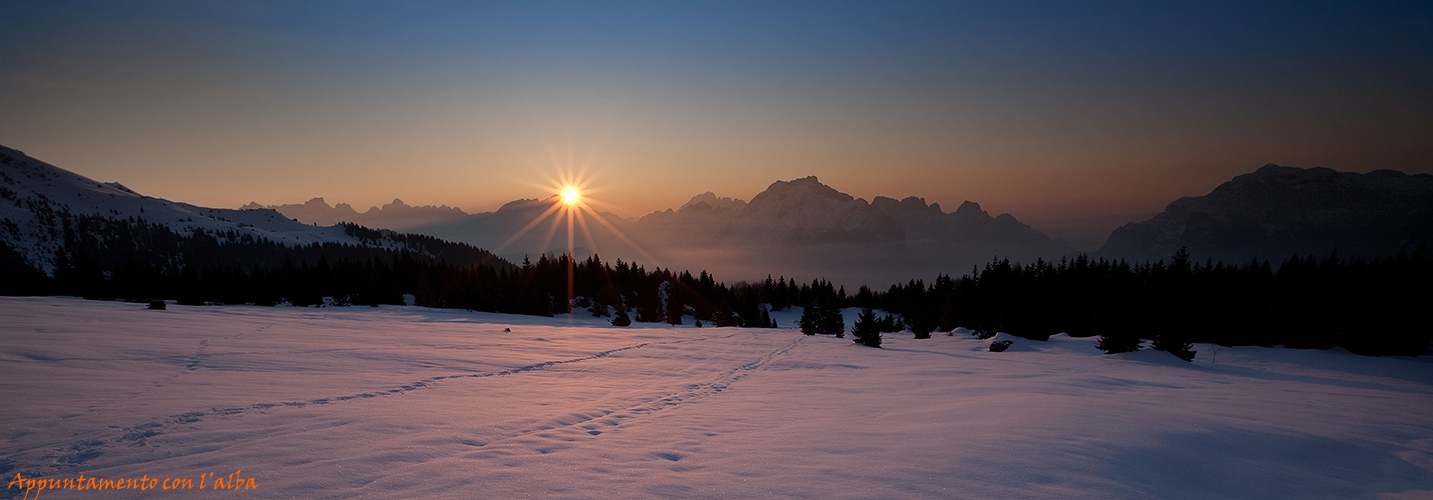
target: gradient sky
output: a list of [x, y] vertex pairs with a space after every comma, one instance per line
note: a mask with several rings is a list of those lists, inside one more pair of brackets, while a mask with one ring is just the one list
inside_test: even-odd
[[144, 194], [209, 206], [296, 203], [318, 196], [362, 209], [400, 198], [411, 204], [445, 204], [473, 212], [492, 211], [506, 201], [550, 195], [541, 185], [560, 168], [585, 167], [613, 211], [628, 217], [679, 205], [704, 190], [748, 199], [772, 182], [812, 175], [853, 196], [920, 196], [951, 211], [966, 199], [1037, 225], [1068, 218], [1157, 212], [1176, 197], [1204, 194], [1221, 182], [1269, 163], [1365, 172], [1381, 168], [1433, 173], [1433, 2], [829, 2], [458, 2], [4, 1], [0, 11], [0, 143], [100, 181], [119, 181]]

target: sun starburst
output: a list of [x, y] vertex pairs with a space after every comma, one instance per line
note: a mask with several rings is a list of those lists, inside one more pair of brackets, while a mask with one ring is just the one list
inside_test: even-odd
[[548, 177], [549, 184], [534, 184], [538, 188], [551, 189], [554, 194], [543, 201], [551, 205], [496, 249], [494, 253], [501, 252], [531, 230], [543, 224], [548, 219], [552, 220], [538, 249], [539, 253], [545, 252], [558, 230], [565, 229], [567, 240], [566, 252], [568, 268], [568, 300], [573, 299], [573, 280], [576, 240], [576, 229], [580, 227], [582, 235], [588, 246], [595, 254], [598, 250], [598, 244], [593, 235], [593, 228], [588, 223], [589, 218], [616, 237], [648, 262], [661, 267], [659, 262], [604, 217], [594, 206], [611, 206], [589, 195], [602, 191], [593, 185], [594, 177], [587, 175], [586, 168], [576, 171], [569, 165], [568, 169], [559, 168], [556, 178]]

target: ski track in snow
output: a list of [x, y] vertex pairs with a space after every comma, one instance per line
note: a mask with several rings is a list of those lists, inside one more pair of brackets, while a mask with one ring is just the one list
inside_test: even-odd
[[[611, 357], [621, 353], [657, 345], [671, 345], [732, 338], [735, 334], [660, 342], [647, 342], [606, 350], [575, 358], [540, 362], [494, 372], [453, 374], [425, 378], [390, 388], [296, 401], [264, 402], [187, 412], [153, 419], [149, 422], [126, 427], [110, 426], [109, 430], [20, 450], [12, 456], [0, 459], [0, 474], [19, 469], [47, 468], [61, 474], [100, 457], [106, 448], [143, 445], [146, 438], [162, 434], [168, 427], [198, 423], [209, 417], [242, 415], [247, 412], [358, 402], [373, 398], [401, 395], [413, 391], [439, 388], [440, 382], [459, 379], [476, 379], [517, 375]], [[479, 447], [532, 434], [564, 428], [580, 428], [588, 434], [596, 436], [627, 421], [720, 393], [756, 370], [760, 370], [801, 342], [802, 336], [756, 359], [719, 373], [706, 382], [689, 384], [684, 391], [652, 395], [626, 407], [597, 409], [574, 412], [565, 417], [551, 419], [488, 442], [466, 442]], [[202, 339], [182, 370], [152, 384], [156, 389], [185, 374], [199, 369], [211, 339]], [[231, 340], [250, 332], [241, 332], [220, 339]], [[252, 331], [256, 334], [275, 325], [269, 324]]]

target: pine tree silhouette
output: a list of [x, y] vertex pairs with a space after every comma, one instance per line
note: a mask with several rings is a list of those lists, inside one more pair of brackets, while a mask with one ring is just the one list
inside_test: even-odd
[[611, 320], [611, 324], [615, 326], [622, 327], [630, 326], [632, 322], [625, 308], [621, 307], [618, 307], [615, 317]]
[[817, 333], [816, 326], [816, 317], [819, 313], [814, 305], [809, 305], [803, 308], [802, 314], [799, 320], [799, 327], [801, 332], [806, 335], [814, 335]]
[[1164, 351], [1168, 352], [1188, 362], [1192, 362], [1197, 351], [1194, 351], [1192, 343], [1177, 338], [1178, 336], [1170, 332], [1158, 336], [1152, 344], [1151, 348], [1155, 350]]
[[869, 307], [864, 307], [858, 317], [852, 328], [853, 341], [862, 344], [870, 346], [873, 338], [876, 347], [880, 344], [880, 333], [878, 323], [873, 310]]
[[1107, 354], [1113, 354], [1138, 351], [1141, 347], [1141, 340], [1138, 336], [1121, 332], [1117, 333], [1108, 333], [1100, 336], [1096, 346]]

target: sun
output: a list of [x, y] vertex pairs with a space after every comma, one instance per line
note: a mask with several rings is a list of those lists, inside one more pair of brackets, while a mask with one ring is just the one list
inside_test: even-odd
[[538, 246], [539, 252], [546, 253], [553, 238], [559, 230], [565, 228], [567, 243], [565, 256], [545, 257], [567, 262], [567, 306], [562, 309], [571, 313], [575, 292], [575, 272], [578, 229], [585, 239], [595, 261], [599, 243], [593, 236], [593, 228], [588, 221], [594, 222], [657, 267], [661, 267], [660, 262], [605, 218], [597, 208], [611, 205], [587, 195], [601, 193], [601, 186], [593, 186], [594, 179], [585, 175], [585, 168], [580, 172], [575, 172], [570, 164], [567, 169], [559, 168], [557, 178], [548, 177], [548, 184], [533, 183], [533, 186], [543, 190], [554, 189], [558, 194], [543, 200], [549, 206], [494, 250], [493, 254], [500, 254], [510, 245], [518, 241], [521, 237], [550, 219], [550, 224], [542, 241]]

